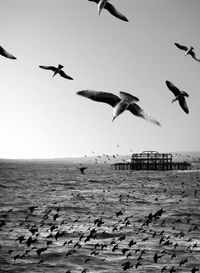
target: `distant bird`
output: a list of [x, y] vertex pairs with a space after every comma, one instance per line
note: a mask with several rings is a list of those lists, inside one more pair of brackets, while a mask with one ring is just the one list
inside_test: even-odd
[[79, 171], [80, 170], [83, 175], [84, 173], [84, 171], [88, 168], [86, 167], [79, 167]]
[[195, 272], [199, 271], [199, 268], [193, 267], [191, 270], [192, 273], [197, 273]]
[[185, 91], [181, 91], [173, 84], [169, 81], [166, 81], [166, 84], [168, 88], [172, 91], [175, 96], [175, 99], [172, 100], [172, 103], [176, 101], [177, 100], [178, 100], [181, 107], [184, 111], [184, 112], [188, 114], [189, 112], [189, 110], [186, 102], [185, 97], [189, 97], [189, 96]]
[[117, 96], [111, 93], [98, 91], [88, 90], [84, 90], [82, 91], [77, 92], [77, 94], [95, 101], [100, 102], [106, 103], [113, 107], [114, 108], [112, 121], [126, 110], [129, 110], [132, 114], [149, 121], [159, 126], [161, 126], [159, 122], [157, 121], [152, 117], [144, 112], [135, 102], [138, 102], [139, 100], [138, 98], [131, 95], [131, 94], [120, 91], [120, 98]]
[[89, 1], [97, 3], [98, 7], [97, 5], [99, 16], [103, 8], [110, 12], [112, 15], [121, 20], [128, 22], [128, 19], [113, 6], [112, 4], [108, 3], [108, 0], [87, 0]]
[[60, 76], [65, 78], [69, 80], [73, 80], [73, 78], [67, 75], [62, 69], [64, 66], [60, 64], [59, 63], [58, 67], [50, 66], [42, 66], [44, 65], [38, 66], [41, 68], [47, 70], [52, 70], [54, 73], [52, 77], [53, 77], [57, 74], [60, 74]]
[[11, 53], [7, 52], [4, 48], [0, 46], [0, 54], [5, 57], [11, 59], [16, 59], [18, 58], [14, 57]]
[[125, 272], [128, 268], [129, 269], [134, 266], [133, 265], [133, 264], [130, 263], [130, 261], [126, 261], [128, 262], [123, 262], [125, 263], [121, 264], [121, 266]]
[[190, 46], [192, 47], [187, 47], [183, 45], [176, 43], [174, 44], [180, 49], [185, 51], [185, 52], [184, 56], [191, 55], [193, 59], [194, 59], [199, 62], [200, 62], [200, 59], [198, 58], [197, 57], [194, 51], [193, 52], [194, 48], [195, 47]]

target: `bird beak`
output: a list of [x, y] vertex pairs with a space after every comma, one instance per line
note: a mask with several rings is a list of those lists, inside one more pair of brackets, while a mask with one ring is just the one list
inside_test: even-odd
[[116, 117], [113, 117], [112, 122], [114, 121]]

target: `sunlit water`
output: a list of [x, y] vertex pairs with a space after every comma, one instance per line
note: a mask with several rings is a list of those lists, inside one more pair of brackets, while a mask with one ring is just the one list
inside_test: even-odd
[[[15, 273], [30, 272], [59, 273], [72, 272], [102, 272], [106, 273], [117, 272], [159, 272], [169, 272], [173, 268], [178, 272], [192, 272], [192, 267], [200, 268], [200, 175], [199, 171], [185, 172], [178, 171], [158, 172], [136, 172], [111, 170], [110, 165], [90, 164], [84, 175], [78, 170], [78, 165], [65, 163], [45, 162], [0, 162], [0, 272], [11, 272]], [[32, 213], [29, 206], [36, 206]], [[123, 268], [124, 263], [131, 268]], [[157, 251], [158, 257], [157, 261], [155, 257]]]

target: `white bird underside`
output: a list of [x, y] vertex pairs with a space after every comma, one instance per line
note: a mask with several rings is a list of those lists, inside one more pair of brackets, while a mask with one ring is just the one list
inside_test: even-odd
[[161, 126], [161, 124], [154, 118], [150, 115], [144, 112], [142, 108], [137, 104], [135, 103], [139, 101], [140, 100], [136, 97], [135, 97], [128, 93], [120, 91], [120, 98], [114, 94], [106, 92], [89, 90], [83, 90], [76, 93], [79, 95], [85, 97], [97, 102], [100, 102], [108, 104], [114, 108], [113, 113], [114, 113], [113, 118], [114, 119], [121, 114], [126, 110], [128, 110], [134, 115], [138, 117], [142, 118], [155, 124], [159, 126]]

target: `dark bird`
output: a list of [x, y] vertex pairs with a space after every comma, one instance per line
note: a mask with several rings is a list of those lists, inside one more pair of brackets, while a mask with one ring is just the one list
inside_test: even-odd
[[80, 170], [82, 174], [86, 174], [83, 172], [88, 168], [86, 167], [79, 167], [79, 171]]
[[126, 110], [129, 110], [132, 114], [149, 121], [159, 126], [161, 126], [159, 122], [157, 121], [152, 117], [144, 112], [135, 102], [138, 102], [139, 100], [138, 98], [131, 95], [131, 94], [120, 91], [120, 98], [117, 96], [111, 93], [98, 91], [88, 90], [84, 90], [82, 91], [77, 92], [77, 94], [95, 101], [99, 102], [106, 103], [113, 107], [113, 117], [112, 122], [116, 118]]
[[122, 264], [121, 265], [121, 266], [125, 272], [128, 268], [129, 269], [134, 266], [129, 262], [131, 261], [128, 261]]
[[62, 69], [64, 66], [60, 64], [59, 63], [58, 67], [50, 66], [39, 66], [40, 68], [48, 70], [52, 70], [54, 73], [52, 77], [53, 77], [57, 74], [60, 74], [60, 76], [69, 80], [73, 80], [73, 78], [67, 75]]
[[29, 207], [28, 207], [31, 213], [32, 214], [36, 207], [37, 208], [39, 206], [31, 206]]
[[138, 242], [134, 242], [133, 238], [129, 243], [128, 246], [131, 247]]
[[140, 266], [141, 266], [141, 262], [139, 260], [135, 265], [136, 269]]
[[158, 259], [162, 257], [164, 255], [158, 255], [157, 251], [154, 255], [153, 259], [156, 264], [158, 260]]
[[161, 273], [165, 271], [166, 269], [167, 271], [167, 266], [164, 266], [163, 268], [162, 266]]
[[108, 3], [108, 0], [89, 0], [89, 1], [97, 3], [97, 5], [99, 16], [103, 8], [105, 9], [112, 14], [112, 15], [121, 20], [128, 22], [128, 19], [113, 6], [112, 4]]
[[179, 266], [181, 266], [188, 262], [188, 259], [186, 258], [184, 258], [180, 261]]
[[40, 256], [42, 252], [46, 251], [47, 249], [47, 247], [43, 248], [45, 247], [41, 248], [40, 248], [36, 250], [37, 255]]
[[118, 211], [116, 213], [116, 217], [121, 216], [119, 215], [123, 215], [123, 210]]
[[172, 273], [176, 271], [176, 270], [173, 265], [169, 270], [170, 273]]
[[189, 112], [188, 107], [186, 102], [185, 97], [189, 97], [189, 96], [185, 91], [181, 91], [173, 84], [169, 81], [166, 81], [166, 84], [168, 88], [169, 88], [171, 92], [172, 91], [175, 96], [175, 99], [172, 100], [172, 103], [176, 101], [177, 100], [178, 100], [181, 107], [184, 111], [184, 112], [188, 114]]
[[176, 43], [174, 44], [180, 49], [185, 51], [185, 52], [184, 56], [191, 55], [193, 59], [194, 59], [199, 62], [200, 62], [200, 59], [198, 58], [197, 57], [194, 51], [193, 52], [194, 48], [194, 47], [191, 46], [189, 47]]
[[39, 260], [37, 264], [39, 265], [40, 264], [44, 262], [44, 260], [42, 259], [40, 260]]
[[11, 53], [7, 52], [4, 48], [0, 46], [0, 54], [5, 57], [11, 59], [16, 59], [18, 58], [14, 57]]
[[191, 270], [192, 273], [197, 273], [195, 272], [199, 271], [199, 268], [193, 267]]
[[27, 246], [30, 247], [30, 245], [36, 242], [37, 240], [37, 238], [34, 239], [30, 236], [26, 241]]

